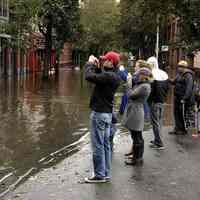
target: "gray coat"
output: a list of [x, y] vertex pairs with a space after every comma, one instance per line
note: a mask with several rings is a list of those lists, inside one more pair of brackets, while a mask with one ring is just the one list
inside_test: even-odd
[[133, 87], [133, 89], [132, 89], [127, 86], [128, 103], [126, 107], [125, 111], [122, 118], [122, 125], [128, 129], [129, 130], [139, 131], [143, 131], [144, 127], [144, 104], [150, 94], [151, 90], [151, 88], [150, 83], [146, 82], [141, 82]]

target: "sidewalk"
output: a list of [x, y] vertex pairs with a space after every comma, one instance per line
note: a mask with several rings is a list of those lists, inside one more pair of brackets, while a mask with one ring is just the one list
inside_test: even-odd
[[42, 171], [34, 176], [29, 178], [25, 183], [21, 185], [12, 193], [6, 196], [3, 200], [130, 200], [200, 200], [200, 139], [194, 139], [189, 136], [176, 136], [168, 135], [169, 127], [165, 127], [163, 133], [166, 146], [166, 150], [154, 150], [148, 147], [148, 143], [152, 138], [152, 132], [151, 130], [144, 133], [145, 141], [144, 166], [140, 167], [126, 166], [124, 164], [124, 153], [130, 150], [131, 140], [129, 135], [125, 133], [117, 136], [112, 165], [112, 179], [110, 183], [96, 184], [86, 184], [82, 182], [84, 178], [91, 175], [92, 170], [90, 145], [88, 143], [83, 146], [79, 152], [66, 159], [52, 168], [49, 168]]

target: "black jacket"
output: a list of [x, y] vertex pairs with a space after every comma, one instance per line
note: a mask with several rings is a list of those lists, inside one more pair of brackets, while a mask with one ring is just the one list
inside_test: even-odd
[[90, 82], [95, 84], [95, 85], [90, 101], [90, 108], [94, 111], [102, 113], [112, 113], [113, 109], [113, 105], [114, 95], [120, 83], [120, 78], [116, 71], [113, 69], [98, 69], [92, 64], [88, 62], [85, 66], [85, 79]]
[[194, 103], [194, 93], [193, 95], [194, 80], [193, 76], [194, 76], [192, 71], [188, 70], [188, 71], [182, 74], [180, 73], [178, 73], [174, 82], [175, 86], [174, 91], [174, 95], [177, 100], [183, 100], [187, 103]]
[[161, 81], [154, 80], [151, 84], [151, 91], [150, 95], [148, 99], [148, 103], [164, 103], [166, 101], [167, 93], [168, 95], [169, 85], [169, 80]]

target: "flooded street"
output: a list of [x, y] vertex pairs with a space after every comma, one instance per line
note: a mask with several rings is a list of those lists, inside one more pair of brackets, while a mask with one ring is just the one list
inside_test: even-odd
[[6, 183], [10, 184], [17, 180], [18, 177], [26, 173], [31, 169], [37, 170], [41, 168], [54, 164], [60, 160], [57, 157], [67, 156], [71, 151], [76, 150], [73, 146], [67, 147], [71, 144], [81, 138], [84, 134], [88, 133], [88, 120], [89, 110], [88, 106], [89, 96], [89, 86], [85, 83], [81, 83], [81, 72], [62, 70], [58, 80], [53, 77], [47, 81], [42, 81], [40, 76], [29, 76], [16, 80], [1, 80], [0, 89], [1, 93], [0, 104], [0, 161], [0, 176], [1, 191], [7, 187], [4, 181], [6, 176]]
[[[80, 71], [73, 71], [61, 69], [58, 80], [53, 76], [48, 81], [42, 81], [39, 75], [35, 76], [31, 75], [14, 80], [1, 80], [0, 89], [1, 93], [0, 104], [0, 165], [0, 196], [10, 188], [15, 187], [31, 175], [45, 168], [53, 166], [68, 156], [77, 151], [80, 140], [89, 134], [88, 126], [90, 110], [88, 106], [90, 96], [91, 86], [84, 81]], [[171, 104], [166, 104], [166, 112], [164, 120], [164, 125], [171, 125]], [[120, 104], [120, 92], [116, 96], [116, 104]], [[118, 111], [118, 106], [115, 107]]]

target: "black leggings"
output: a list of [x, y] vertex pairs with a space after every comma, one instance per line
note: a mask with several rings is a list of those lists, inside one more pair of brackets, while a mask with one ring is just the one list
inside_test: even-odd
[[144, 148], [144, 140], [142, 135], [142, 131], [131, 131], [131, 135], [133, 142], [133, 159], [141, 159], [143, 158]]
[[131, 137], [133, 141], [134, 144], [143, 144], [144, 142], [143, 136], [142, 135], [142, 131], [135, 131], [131, 130]]

